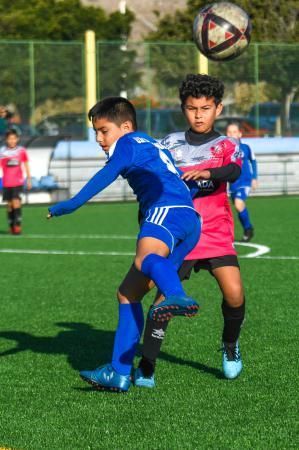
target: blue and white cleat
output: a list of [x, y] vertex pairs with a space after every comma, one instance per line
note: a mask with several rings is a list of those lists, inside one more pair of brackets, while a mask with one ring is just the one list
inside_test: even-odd
[[141, 368], [137, 368], [135, 371], [134, 376], [134, 382], [135, 386], [140, 387], [150, 388], [154, 388], [156, 387], [154, 375], [153, 373], [150, 377], [145, 377], [143, 373]]
[[110, 364], [108, 364], [94, 370], [88, 371], [81, 371], [80, 376], [83, 380], [90, 384], [99, 390], [104, 390], [118, 392], [127, 392], [131, 385], [131, 379], [130, 375], [122, 375], [116, 372]]
[[225, 378], [229, 379], [233, 379], [237, 378], [240, 374], [243, 366], [242, 363], [241, 355], [238, 342], [231, 344], [223, 343], [222, 352], [222, 359], [223, 371]]
[[190, 297], [182, 296], [169, 296], [157, 305], [152, 306], [149, 314], [151, 319], [159, 321], [166, 321], [170, 320], [174, 316], [186, 316], [190, 317], [195, 316], [198, 312], [199, 306], [197, 302]]

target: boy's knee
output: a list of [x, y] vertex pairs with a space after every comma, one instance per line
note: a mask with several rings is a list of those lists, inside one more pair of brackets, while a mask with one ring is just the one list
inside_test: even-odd
[[241, 306], [244, 302], [244, 294], [243, 290], [242, 285], [235, 284], [235, 285], [231, 287], [230, 291], [226, 294], [225, 299], [227, 304], [232, 307], [237, 307]]
[[130, 303], [126, 295], [122, 294], [118, 288], [117, 292], [116, 297], [117, 295], [118, 302], [121, 304], [125, 304]]
[[144, 258], [139, 256], [136, 256], [134, 261], [134, 265], [137, 270], [140, 271], [141, 271], [142, 263]]
[[236, 199], [234, 203], [235, 207], [238, 213], [242, 212], [245, 208], [245, 202], [243, 201], [244, 200]]

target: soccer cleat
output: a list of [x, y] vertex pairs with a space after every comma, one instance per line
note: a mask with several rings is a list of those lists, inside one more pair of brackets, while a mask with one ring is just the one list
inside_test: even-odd
[[244, 233], [242, 240], [242, 242], [248, 242], [253, 238], [254, 234], [254, 230], [253, 228], [249, 228], [245, 230]]
[[231, 343], [223, 343], [222, 352], [222, 359], [223, 371], [225, 378], [230, 379], [234, 379], [238, 377], [242, 370], [242, 361], [238, 342], [230, 344]]
[[16, 235], [20, 235], [22, 233], [22, 229], [21, 226], [18, 225], [14, 225], [12, 228], [12, 234]]
[[154, 375], [153, 373], [150, 377], [145, 377], [143, 373], [141, 368], [137, 368], [135, 371], [134, 376], [134, 382], [135, 386], [140, 387], [150, 388], [154, 388], [156, 387]]
[[174, 316], [187, 316], [191, 317], [196, 315], [198, 311], [199, 307], [198, 303], [190, 297], [180, 296], [169, 296], [157, 305], [153, 305], [150, 310], [149, 315], [151, 319], [159, 321], [166, 321], [170, 320]]
[[127, 392], [131, 385], [131, 379], [130, 375], [122, 375], [116, 372], [110, 364], [108, 364], [98, 368], [94, 370], [88, 371], [81, 371], [80, 376], [83, 380], [90, 384], [99, 390], [104, 390], [118, 392]]

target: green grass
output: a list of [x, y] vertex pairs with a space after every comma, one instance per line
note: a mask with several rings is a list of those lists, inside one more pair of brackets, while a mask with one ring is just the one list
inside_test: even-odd
[[[157, 388], [153, 390], [131, 388], [127, 394], [113, 394], [94, 391], [80, 380], [77, 372], [109, 361], [117, 319], [116, 289], [132, 260], [131, 256], [28, 254], [14, 254], [0, 253], [1, 274], [0, 331], [0, 445], [17, 449], [53, 450], [80, 449], [280, 449], [299, 448], [297, 403], [298, 397], [298, 323], [297, 316], [299, 289], [298, 197], [249, 199], [248, 205], [256, 228], [254, 243], [267, 245], [271, 250], [268, 256], [294, 256], [298, 259], [240, 258], [247, 299], [247, 319], [241, 336], [244, 370], [239, 379], [232, 381], [224, 380], [221, 375], [220, 339], [222, 324], [220, 308], [221, 297], [214, 279], [206, 272], [193, 276], [187, 286], [188, 292], [202, 303], [202, 314], [196, 319], [174, 319], [170, 326], [157, 367]], [[46, 207], [24, 207], [24, 236], [10, 237], [6, 235], [5, 208], [0, 208], [0, 249], [23, 249], [98, 252], [103, 251], [134, 252], [135, 239], [80, 239], [76, 236], [84, 234], [107, 234], [136, 236], [136, 204], [98, 204], [85, 207], [73, 215], [49, 221], [45, 221]], [[55, 235], [74, 235], [72, 239], [55, 239]], [[242, 256], [255, 250], [240, 246]], [[25, 237], [36, 234], [53, 236], [49, 238]], [[144, 303], [145, 312], [151, 302], [150, 296]], [[241, 232], [237, 223], [236, 236]]]

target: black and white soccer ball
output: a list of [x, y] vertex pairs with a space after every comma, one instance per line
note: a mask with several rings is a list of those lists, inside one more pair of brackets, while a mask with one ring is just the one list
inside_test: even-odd
[[243, 9], [236, 5], [229, 2], [221, 2], [207, 5], [201, 9], [194, 20], [193, 29], [193, 38], [199, 50], [203, 54], [209, 59], [216, 61], [225, 61], [234, 59], [242, 53], [249, 45], [252, 27], [249, 16]]

